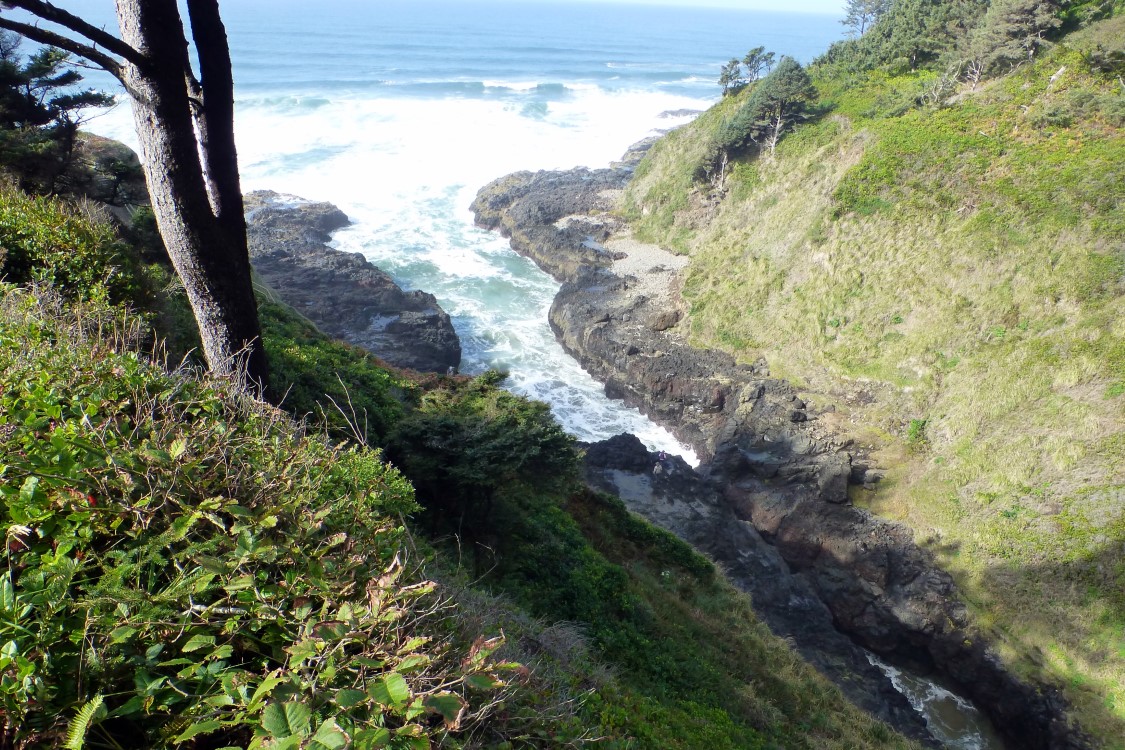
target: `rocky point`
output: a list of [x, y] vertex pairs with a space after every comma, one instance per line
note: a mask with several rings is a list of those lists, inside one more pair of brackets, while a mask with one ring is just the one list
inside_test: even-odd
[[346, 215], [331, 203], [313, 202], [268, 191], [258, 191], [245, 196], [250, 254], [255, 274], [285, 302], [328, 334], [364, 348], [394, 366], [417, 370], [443, 373], [460, 365], [461, 347], [449, 317], [432, 295], [421, 291], [403, 291], [387, 274], [357, 253], [342, 252], [327, 245], [331, 232], [350, 224]]

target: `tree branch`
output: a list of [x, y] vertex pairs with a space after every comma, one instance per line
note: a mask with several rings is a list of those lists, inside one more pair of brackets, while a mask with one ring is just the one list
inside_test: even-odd
[[[99, 45], [108, 51], [140, 67], [146, 63], [142, 54], [118, 38], [70, 13], [42, 0], [5, 0], [5, 4], [25, 10], [42, 19], [62, 26], [86, 38], [95, 45]], [[54, 45], [66, 49], [62, 45]]]
[[83, 44], [75, 40], [33, 25], [12, 21], [0, 16], [0, 28], [16, 32], [29, 39], [42, 44], [59, 48], [89, 60], [108, 72], [124, 84], [120, 62], [106, 53], [100, 51], [91, 46]]

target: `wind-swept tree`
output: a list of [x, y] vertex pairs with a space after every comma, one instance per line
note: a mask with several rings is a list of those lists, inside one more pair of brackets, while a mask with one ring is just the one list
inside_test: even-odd
[[754, 146], [760, 149], [769, 149], [771, 155], [784, 133], [791, 129], [799, 121], [806, 118], [808, 105], [816, 98], [816, 91], [808, 74], [797, 61], [789, 57], [782, 57], [776, 68], [757, 85], [746, 102], [724, 127], [721, 134], [721, 149], [723, 154], [735, 155]]
[[742, 89], [747, 84], [742, 74], [741, 61], [736, 58], [732, 58], [721, 70], [718, 83], [722, 88], [724, 97], [730, 95]]
[[[192, 307], [209, 367], [247, 391], [260, 394], [267, 384], [268, 372], [252, 285], [233, 128], [233, 82], [228, 42], [217, 0], [185, 0], [191, 37], [199, 61], [198, 76], [190, 63], [187, 34], [176, 0], [116, 0], [120, 38], [45, 0], [5, 0], [0, 9], [0, 26], [37, 42], [64, 50], [106, 70], [123, 84], [131, 99], [153, 211], [161, 234]], [[20, 20], [10, 11], [13, 6], [48, 24], [50, 28]]]
[[758, 46], [748, 51], [742, 61], [744, 67], [747, 80], [752, 83], [758, 80], [765, 74], [769, 73], [774, 64], [775, 52], [767, 52], [763, 46]]
[[772, 69], [776, 53], [766, 51], [762, 45], [748, 51], [742, 60], [733, 57], [722, 69], [718, 83], [723, 89], [723, 96], [735, 94], [758, 80]]
[[1062, 24], [1059, 14], [1061, 9], [1059, 3], [1054, 0], [993, 0], [979, 27], [974, 34], [971, 45], [972, 58], [980, 62], [985, 70], [1003, 70], [1034, 58], [1038, 51], [1048, 44], [1047, 37]]
[[847, 0], [845, 8], [846, 14], [841, 23], [847, 27], [857, 36], [862, 36], [889, 8], [892, 0]]

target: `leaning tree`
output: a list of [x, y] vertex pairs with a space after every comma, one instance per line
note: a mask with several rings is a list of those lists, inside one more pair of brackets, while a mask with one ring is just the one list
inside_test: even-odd
[[[120, 38], [44, 0], [3, 0], [0, 10], [0, 28], [15, 31], [36, 42], [65, 50], [106, 70], [123, 84], [131, 99], [151, 203], [162, 237], [194, 311], [209, 368], [215, 373], [229, 378], [240, 388], [260, 395], [267, 385], [268, 371], [252, 284], [233, 127], [233, 80], [228, 42], [216, 0], [186, 0], [191, 39], [198, 57], [198, 76], [190, 61], [188, 39], [176, 0], [116, 0]], [[10, 10], [15, 7], [50, 26], [22, 20]]]

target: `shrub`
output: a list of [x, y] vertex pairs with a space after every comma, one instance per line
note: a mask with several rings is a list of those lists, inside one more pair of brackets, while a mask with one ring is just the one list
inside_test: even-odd
[[410, 485], [374, 451], [331, 446], [301, 435], [279, 411], [235, 397], [213, 384], [166, 373], [127, 349], [108, 347], [99, 332], [116, 329], [115, 341], [129, 340], [138, 327], [104, 308], [85, 308], [77, 319], [61, 313], [56, 302], [7, 289], [0, 304], [0, 508], [7, 535], [7, 569], [0, 573], [0, 745], [9, 748], [61, 746], [69, 724], [73, 745], [86, 735], [118, 748], [193, 746], [205, 735], [210, 746], [335, 748], [351, 739], [357, 747], [414, 747], [470, 725], [476, 717], [468, 702], [504, 683], [509, 666], [493, 662], [500, 639], [483, 639], [455, 654], [432, 586], [407, 567], [401, 517], [415, 507]]
[[415, 386], [368, 352], [328, 337], [317, 330], [315, 326], [281, 304], [259, 297], [259, 308], [265, 345], [269, 359], [273, 388], [282, 398], [282, 408], [299, 418], [311, 415], [337, 437], [354, 439], [361, 443], [381, 444], [391, 428], [403, 415], [403, 402], [415, 398]]
[[56, 198], [31, 197], [11, 187], [0, 187], [0, 277], [15, 283], [38, 281], [49, 282], [66, 296], [74, 299], [140, 303], [142, 294], [136, 259], [125, 244], [119, 241], [111, 225], [90, 218], [75, 208]]
[[470, 381], [450, 381], [427, 393], [413, 412], [399, 422], [388, 438], [388, 455], [414, 482], [435, 526], [450, 528], [476, 536], [489, 526], [492, 504], [500, 492], [527, 492], [550, 495], [565, 493], [575, 481], [577, 460], [573, 437], [564, 432], [545, 404], [516, 396], [497, 387], [505, 375], [492, 371]]

